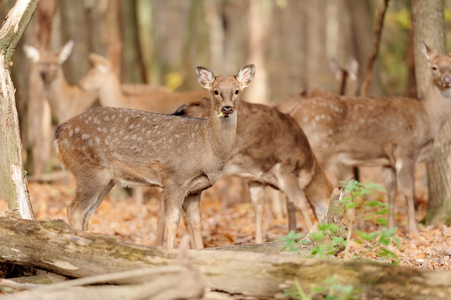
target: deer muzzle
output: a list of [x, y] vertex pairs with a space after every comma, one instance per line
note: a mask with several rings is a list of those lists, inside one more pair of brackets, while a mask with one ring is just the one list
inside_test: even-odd
[[226, 117], [230, 117], [228, 116], [234, 112], [234, 108], [231, 106], [223, 106], [221, 109], [221, 111], [225, 118]]

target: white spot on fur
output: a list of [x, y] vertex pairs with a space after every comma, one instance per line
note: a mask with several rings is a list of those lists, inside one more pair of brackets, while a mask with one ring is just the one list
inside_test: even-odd
[[89, 139], [90, 135], [88, 134], [82, 134], [82, 140], [86, 140]]
[[100, 142], [100, 138], [96, 136], [95, 139], [96, 143], [99, 144]]
[[69, 136], [72, 137], [73, 135], [73, 130], [70, 130], [69, 132]]

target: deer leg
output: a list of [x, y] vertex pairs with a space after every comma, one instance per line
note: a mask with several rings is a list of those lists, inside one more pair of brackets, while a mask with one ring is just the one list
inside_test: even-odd
[[73, 200], [67, 208], [67, 214], [70, 225], [74, 228], [80, 230], [88, 230], [88, 225], [89, 219], [92, 214], [98, 207], [101, 203], [106, 195], [115, 184], [108, 176], [102, 177], [102, 174], [98, 174], [94, 177], [92, 177], [87, 180], [77, 180], [76, 192]]
[[393, 227], [395, 226], [394, 217], [394, 204], [397, 192], [397, 180], [396, 171], [394, 168], [390, 167], [383, 167], [382, 169], [382, 173], [384, 181], [385, 186], [387, 191], [387, 195], [389, 207], [388, 220], [388, 227]]
[[260, 184], [252, 181], [249, 185], [250, 195], [255, 214], [255, 237], [256, 243], [263, 243], [263, 234], [262, 229], [264, 202], [264, 187]]
[[415, 219], [414, 196], [414, 166], [412, 166], [406, 162], [403, 162], [397, 171], [397, 177], [399, 182], [400, 188], [404, 195], [407, 202], [408, 222], [408, 229], [410, 233], [418, 234], [418, 231]]
[[272, 195], [272, 206], [275, 213], [278, 219], [281, 219], [285, 214], [288, 219], [288, 231], [296, 231], [296, 208], [293, 203], [287, 200], [285, 194], [278, 190], [271, 188], [265, 190], [267, 191], [269, 190]]
[[307, 198], [306, 198], [302, 189], [300, 186], [296, 177], [288, 176], [284, 176], [283, 179], [283, 184], [282, 184], [284, 191], [288, 198], [288, 200], [292, 202], [301, 213], [308, 230], [309, 232], [313, 225], [308, 212]]
[[[296, 206], [290, 201], [285, 200], [287, 212], [288, 222], [288, 230], [291, 231], [295, 231], [297, 230], [296, 219]], [[286, 195], [285, 195], [281, 193], [280, 195], [286, 198]]]
[[169, 248], [174, 248], [174, 244], [177, 231], [180, 221], [180, 213], [184, 199], [184, 195], [179, 186], [167, 186], [163, 192], [164, 210], [165, 233], [166, 239], [166, 246]]
[[185, 223], [188, 232], [190, 236], [190, 244], [193, 249], [204, 249], [202, 234], [202, 218], [200, 208], [201, 193], [199, 193], [188, 195], [185, 199], [183, 204], [183, 208]]
[[165, 217], [164, 200], [162, 199], [161, 198], [160, 205], [158, 216], [157, 229], [156, 240], [155, 245], [158, 246], [163, 246], [164, 242], [165, 232]]
[[284, 194], [277, 190], [269, 186], [265, 186], [265, 195], [269, 195], [267, 196], [271, 199], [272, 209], [272, 210], [275, 215], [277, 219], [281, 219], [285, 217], [286, 215], [286, 205], [283, 198]]

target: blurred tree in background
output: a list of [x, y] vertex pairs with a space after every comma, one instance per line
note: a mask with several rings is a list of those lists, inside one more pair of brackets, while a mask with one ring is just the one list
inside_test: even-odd
[[[371, 50], [376, 16], [381, 0], [215, 0], [128, 0], [41, 0], [36, 14], [15, 53], [12, 74], [17, 90], [17, 100], [23, 138], [27, 136], [26, 127], [36, 127], [24, 116], [30, 115], [45, 116], [28, 101], [28, 77], [30, 64], [22, 49], [24, 43], [47, 47], [56, 51], [69, 40], [74, 40], [75, 48], [63, 66], [66, 78], [74, 85], [84, 76], [90, 67], [88, 57], [91, 52], [105, 56], [113, 62], [123, 82], [137, 83], [141, 82], [166, 86], [174, 91], [200, 89], [194, 75], [196, 65], [205, 65], [219, 74], [231, 73], [246, 63], [255, 63], [257, 68], [256, 83], [243, 95], [243, 99], [253, 102], [273, 103], [308, 87], [316, 87], [339, 91], [332, 72], [329, 68], [329, 60], [334, 57], [342, 66], [353, 56], [360, 64], [360, 83], [365, 75], [366, 62]], [[411, 17], [411, 1], [407, 0], [390, 1], [382, 34], [381, 46], [368, 95], [416, 95]], [[445, 0], [445, 35], [451, 34], [451, 0]], [[7, 12], [14, 4], [15, 0], [2, 0], [0, 4], [0, 17], [4, 18]], [[23, 142], [24, 146], [30, 147], [30, 142]]]

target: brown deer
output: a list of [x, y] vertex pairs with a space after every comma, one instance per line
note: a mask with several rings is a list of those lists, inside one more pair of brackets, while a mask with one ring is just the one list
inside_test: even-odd
[[328, 96], [341, 95], [352, 97], [356, 95], [358, 87], [358, 75], [359, 63], [352, 57], [348, 62], [346, 68], [342, 68], [335, 59], [330, 59], [330, 67], [334, 74], [336, 81], [339, 83], [338, 90], [334, 92], [323, 89], [314, 88], [310, 89], [304, 89], [303, 91], [283, 100], [279, 101], [274, 107], [280, 111], [286, 113], [290, 113], [297, 104], [304, 99], [309, 98]]
[[83, 89], [91, 91], [98, 91], [101, 105], [106, 106], [119, 107], [144, 110], [153, 112], [170, 114], [178, 107], [184, 103], [205, 97], [209, 97], [208, 92], [202, 90], [198, 91], [180, 92], [173, 92], [162, 90], [149, 90], [142, 93], [135, 92], [134, 94], [124, 92], [121, 88], [120, 80], [117, 74], [115, 73], [111, 62], [106, 58], [96, 54], [90, 54], [90, 59], [93, 66], [85, 77], [80, 81], [80, 85]]
[[[306, 197], [310, 202], [319, 221], [327, 212], [329, 199], [333, 189], [311, 150], [308, 140], [302, 130], [290, 116], [282, 113], [272, 107], [241, 101], [239, 109], [236, 141], [235, 146], [224, 167], [224, 174], [237, 176], [246, 180], [249, 184], [252, 203], [256, 214], [256, 243], [263, 243], [262, 220], [264, 186], [271, 186], [285, 193], [290, 201], [301, 211], [306, 225], [310, 229], [312, 224], [308, 211]], [[195, 117], [205, 117], [209, 114], [211, 103], [205, 98], [182, 106], [174, 114]]]
[[48, 51], [40, 51], [39, 49], [29, 45], [24, 45], [24, 50], [26, 54], [33, 62], [37, 64], [51, 110], [54, 116], [58, 119], [58, 123], [60, 124], [90, 108], [95, 107], [95, 102], [98, 98], [97, 92], [93, 91], [86, 91], [77, 86], [71, 85], [67, 82], [61, 65], [66, 61], [70, 54], [74, 45], [73, 41], [69, 41], [56, 53]]
[[431, 77], [424, 98], [420, 100], [400, 97], [325, 97], [308, 99], [299, 103], [292, 113], [292, 115], [305, 132], [314, 152], [323, 167], [334, 165], [338, 170], [337, 179], [348, 179], [349, 166], [382, 166], [384, 180], [386, 187], [390, 206], [389, 221], [389, 226], [394, 226], [393, 207], [398, 182], [407, 202], [408, 220], [408, 230], [413, 233], [417, 232], [414, 208], [414, 172], [416, 164], [427, 158], [429, 154], [435, 138], [439, 131], [451, 114], [451, 55], [439, 55], [424, 44], [425, 54], [431, 69]]
[[[273, 107], [284, 113], [290, 113], [299, 102], [309, 98], [338, 95], [355, 96], [358, 88], [358, 74], [359, 64], [356, 59], [352, 58], [348, 62], [345, 69], [340, 66], [335, 59], [330, 59], [330, 68], [334, 74], [335, 79], [339, 84], [337, 92], [333, 92], [328, 90], [316, 88], [309, 89], [305, 89], [301, 92], [282, 100]], [[288, 219], [288, 224], [289, 230], [296, 230], [296, 225], [295, 208], [291, 202], [284, 201], [284, 195], [271, 190], [273, 201], [278, 201], [286, 204], [286, 208]], [[356, 180], [358, 180], [358, 169], [355, 173]]]
[[73, 201], [67, 208], [69, 223], [76, 229], [87, 230], [90, 216], [97, 208], [110, 190], [117, 182], [127, 185], [156, 186], [163, 188], [163, 199], [160, 211], [164, 218], [167, 246], [172, 249], [182, 210], [193, 248], [203, 248], [201, 230], [200, 199], [202, 191], [212, 186], [222, 173], [224, 163], [232, 151], [236, 139], [237, 111], [242, 90], [250, 84], [254, 77], [255, 69], [254, 65], [247, 65], [239, 70], [236, 76], [215, 76], [211, 71], [203, 67], [196, 67], [197, 78], [201, 86], [209, 90], [211, 95], [211, 108], [208, 119], [187, 118], [144, 111], [110, 107], [97, 108], [74, 117], [57, 128], [55, 135], [55, 145], [61, 161], [73, 174], [76, 180], [76, 189]]
[[[58, 120], [59, 125], [72, 117], [92, 108], [100, 106], [98, 102], [98, 91], [89, 91], [82, 89], [77, 85], [70, 85], [65, 78], [62, 65], [67, 59], [71, 53], [74, 45], [73, 41], [68, 41], [58, 52], [53, 52], [46, 50], [41, 50], [30, 45], [25, 45], [24, 50], [27, 56], [36, 64], [44, 86], [47, 98], [53, 114]], [[136, 95], [155, 92], [168, 92], [170, 91], [162, 87], [153, 86], [145, 84], [128, 84], [126, 83], [121, 85], [121, 89], [124, 94]]]

